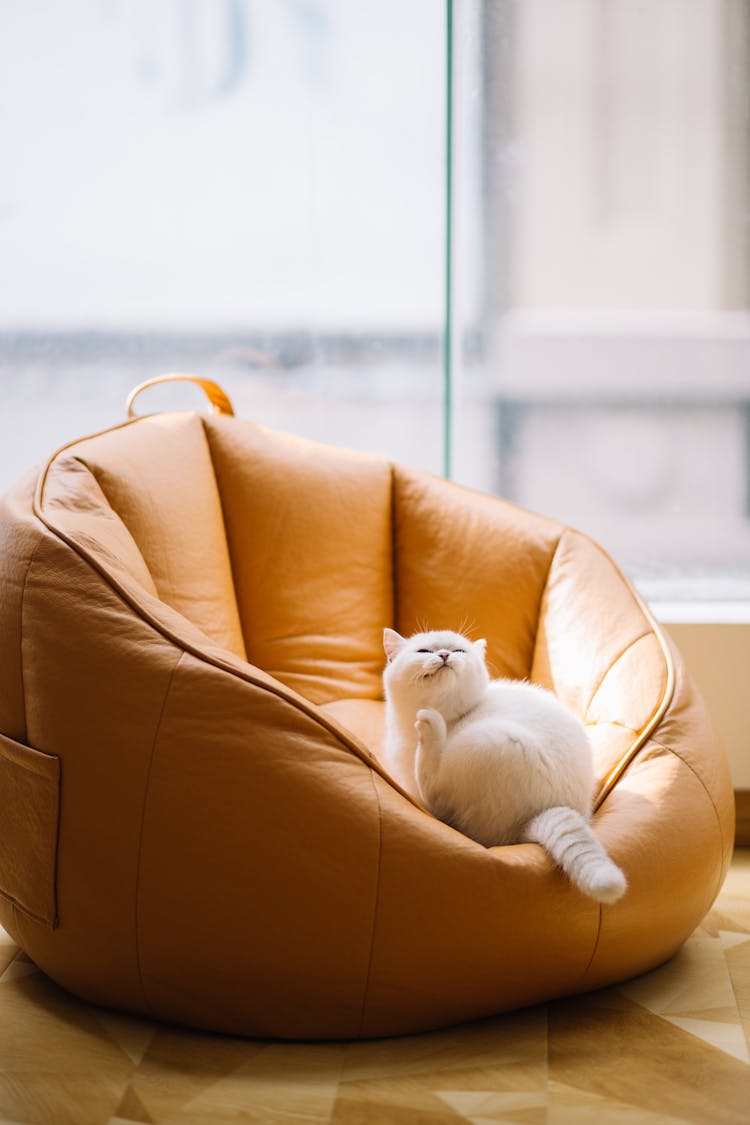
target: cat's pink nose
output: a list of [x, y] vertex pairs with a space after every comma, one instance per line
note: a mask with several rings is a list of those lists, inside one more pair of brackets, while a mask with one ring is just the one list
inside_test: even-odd
[[450, 654], [449, 653], [448, 651], [440, 651], [438, 654], [442, 659], [444, 663], [447, 663], [448, 658]]

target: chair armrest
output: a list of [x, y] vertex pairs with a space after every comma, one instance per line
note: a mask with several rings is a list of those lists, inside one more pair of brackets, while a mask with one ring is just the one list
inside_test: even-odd
[[674, 657], [658, 624], [617, 566], [599, 546], [577, 531], [565, 530], [551, 564], [541, 606], [532, 667], [532, 679], [551, 689], [586, 725], [593, 748], [600, 804], [636, 753], [657, 728], [670, 703], [674, 688]]

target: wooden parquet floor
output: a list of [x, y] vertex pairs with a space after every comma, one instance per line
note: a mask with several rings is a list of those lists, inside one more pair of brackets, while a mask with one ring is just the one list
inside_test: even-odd
[[114, 1014], [83, 1003], [54, 986], [0, 930], [0, 1121], [25, 1125], [90, 1125], [263, 1123], [345, 1123], [351, 1125], [447, 1125], [451, 1123], [539, 1125], [746, 1125], [750, 1120], [750, 851], [737, 852], [724, 888], [712, 911], [672, 961], [643, 977], [609, 989], [430, 1034], [372, 1042], [306, 1044], [252, 1041], [191, 1032]]

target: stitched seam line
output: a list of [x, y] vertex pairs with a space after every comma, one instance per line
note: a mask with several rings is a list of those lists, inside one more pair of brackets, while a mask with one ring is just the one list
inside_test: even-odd
[[[710, 792], [704, 781], [693, 767], [679, 752], [674, 749], [654, 740], [650, 740], [646, 745], [661, 750], [674, 756], [687, 768], [700, 784], [706, 795], [716, 818], [718, 834], [723, 846], [724, 838], [718, 809]], [[712, 897], [715, 899], [719, 892], [723, 881], [722, 876], [720, 875]]]
[[249, 651], [248, 638], [245, 632], [245, 624], [241, 616], [237, 590], [236, 570], [234, 554], [231, 546], [227, 523], [227, 516], [224, 496], [219, 481], [210, 429], [206, 426], [206, 418], [201, 416], [201, 423], [218, 496], [221, 513], [224, 538], [232, 583], [235, 610], [244, 648], [243, 659], [247, 659], [247, 655]]
[[113, 515], [119, 522], [127, 535], [128, 535], [159, 598], [167, 603], [158, 589], [152, 568], [146, 561], [142, 550], [125, 518], [118, 510], [105, 488], [104, 484], [95, 467], [90, 464], [80, 455], [71, 455], [74, 462], [82, 467], [89, 475], [101, 493], [102, 498], [109, 508]]
[[582, 974], [581, 981], [585, 981], [594, 962], [599, 946], [602, 932], [603, 920], [603, 908], [599, 904], [598, 911], [598, 922], [597, 931], [591, 955]]
[[658, 623], [648, 607], [623, 574], [619, 567], [597, 542], [584, 535], [581, 536], [601, 555], [606, 558], [609, 564], [620, 577], [629, 589], [633, 601], [641, 613], [645, 621], [651, 628], [651, 632], [660, 648], [664, 659], [665, 681], [662, 697], [631, 746], [605, 778], [594, 805], [594, 811], [598, 810], [641, 750], [661, 724], [669, 709], [673, 700], [676, 686], [675, 665], [662, 626]]
[[601, 689], [610, 673], [616, 668], [619, 663], [631, 649], [641, 641], [654, 635], [651, 630], [646, 630], [631, 641], [625, 647], [618, 655], [613, 658], [593, 689], [588, 702], [585, 713], [587, 718], [598, 693]]
[[[0, 757], [7, 766], [24, 771], [37, 779], [41, 782], [56, 787], [58, 783], [58, 777], [50, 777], [46, 774], [34, 768], [15, 761], [2, 754], [0, 746]], [[60, 761], [59, 755], [53, 755], [45, 754], [46, 757], [54, 761]], [[35, 748], [28, 747], [29, 751]]]
[[584, 720], [584, 726], [588, 728], [596, 728], [601, 726], [612, 727], [625, 731], [635, 736], [637, 732], [632, 727], [625, 723], [610, 719], [594, 720]]
[[378, 815], [378, 849], [372, 924], [367, 968], [364, 985], [362, 1004], [359, 1023], [357, 1031], [357, 1038], [361, 1038], [363, 1034], [368, 1004], [372, 970], [374, 958], [375, 938], [380, 898], [382, 859], [383, 820], [382, 807], [375, 780], [374, 772], [370, 770], [370, 777], [376, 799]]
[[21, 697], [23, 712], [23, 741], [29, 743], [28, 732], [26, 696], [26, 680], [24, 668], [24, 621], [27, 586], [31, 569], [37, 553], [43, 541], [43, 535], [40, 533], [29, 558], [25, 573], [21, 594], [19, 610], [19, 656], [21, 691]]
[[55, 923], [31, 910], [8, 892], [0, 887], [0, 896], [10, 904], [12, 908], [19, 911], [27, 917], [49, 929], [55, 929]]
[[[129, 535], [140, 556], [144, 566], [158, 592], [159, 597], [170, 605], [171, 603], [164, 595], [163, 590], [159, 590], [151, 567], [147, 564], [140, 547], [131, 528], [108, 494], [101, 478], [95, 468], [83, 457], [76, 455], [72, 458], [88, 472], [100, 490], [103, 498]], [[172, 580], [169, 555], [162, 549], [160, 553], [159, 565], [162, 575], [166, 576], [162, 583], [168, 583], [170, 597], [175, 586]], [[142, 491], [141, 495], [147, 499], [155, 523], [159, 523], [159, 514], [154, 503], [152, 494]]]
[[140, 829], [138, 843], [134, 905], [135, 948], [137, 971], [142, 995], [145, 1005], [153, 1016], [157, 1015], [147, 996], [142, 970], [139, 913], [140, 888], [145, 828], [145, 819], [156, 747], [166, 707], [176, 672], [185, 654], [181, 651], [171, 671], [155, 728], [151, 748], [145, 783], [141, 812]]
[[533, 640], [531, 648], [531, 665], [529, 674], [533, 665], [537, 651], [543, 604], [548, 590], [555, 562], [562, 545], [563, 540], [568, 532], [568, 528], [562, 528], [550, 557], [544, 582], [536, 609], [536, 626]]
[[[59, 916], [58, 883], [59, 849], [62, 813], [61, 800], [61, 779], [62, 761], [58, 755], [43, 755], [47, 758], [57, 760], [57, 775], [54, 779], [34, 771], [18, 762], [12, 764], [33, 774], [36, 778], [54, 786], [57, 795], [56, 808], [56, 820], [50, 877], [51, 881], [52, 920], [39, 917], [15, 899], [11, 900], [14, 910], [23, 912], [52, 929], [57, 928]], [[22, 708], [23, 712], [23, 739], [26, 744], [30, 743], [28, 728], [28, 713], [26, 699], [26, 678], [24, 668], [24, 623], [27, 588], [33, 564], [45, 538], [41, 531], [30, 555], [24, 578], [19, 609], [19, 654]], [[45, 752], [37, 751], [40, 755]], [[28, 745], [27, 749], [34, 749]], [[12, 742], [17, 740], [8, 739]]]
[[[708, 799], [716, 819], [718, 836], [723, 845], [724, 840], [719, 813], [713, 798], [704, 781], [693, 767], [674, 749], [654, 740], [649, 740], [641, 749], [649, 748], [658, 749], [675, 757], [692, 773], [703, 789]], [[599, 945], [602, 927], [602, 909], [600, 905], [599, 912], [599, 929], [591, 957], [584, 972], [582, 980], [586, 978], [593, 964]], [[716, 898], [721, 888], [723, 879], [720, 873], [712, 897], [713, 902]]]

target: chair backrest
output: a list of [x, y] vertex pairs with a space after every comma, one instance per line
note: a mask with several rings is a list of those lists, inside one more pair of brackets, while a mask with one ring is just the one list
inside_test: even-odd
[[69, 446], [49, 463], [38, 496], [39, 511], [96, 558], [102, 569], [133, 582], [190, 622], [217, 646], [262, 669], [317, 704], [341, 698], [378, 699], [381, 695], [383, 626], [394, 625], [405, 634], [421, 628], [463, 628], [488, 638], [489, 659], [494, 675], [528, 676], [532, 667], [540, 603], [561, 527], [492, 498], [469, 492], [380, 458], [284, 435], [233, 417], [189, 414], [147, 416]]
[[[191, 413], [144, 417], [70, 445], [52, 458], [37, 484], [33, 512], [28, 499], [29, 481], [5, 498], [0, 516], [0, 561], [5, 591], [0, 610], [0, 654], [6, 674], [0, 698], [0, 731], [24, 740], [21, 601], [40, 520], [123, 592], [135, 609], [173, 639], [213, 658], [251, 666], [315, 704], [382, 699], [382, 627], [392, 625], [405, 634], [427, 628], [452, 628], [487, 637], [491, 674], [533, 680], [551, 688], [588, 723], [601, 783], [607, 790], [666, 706], [672, 690], [670, 664], [662, 636], [608, 556], [584, 536], [514, 506], [379, 458], [284, 435], [226, 415], [204, 416]], [[81, 604], [82, 628], [104, 627]]]

